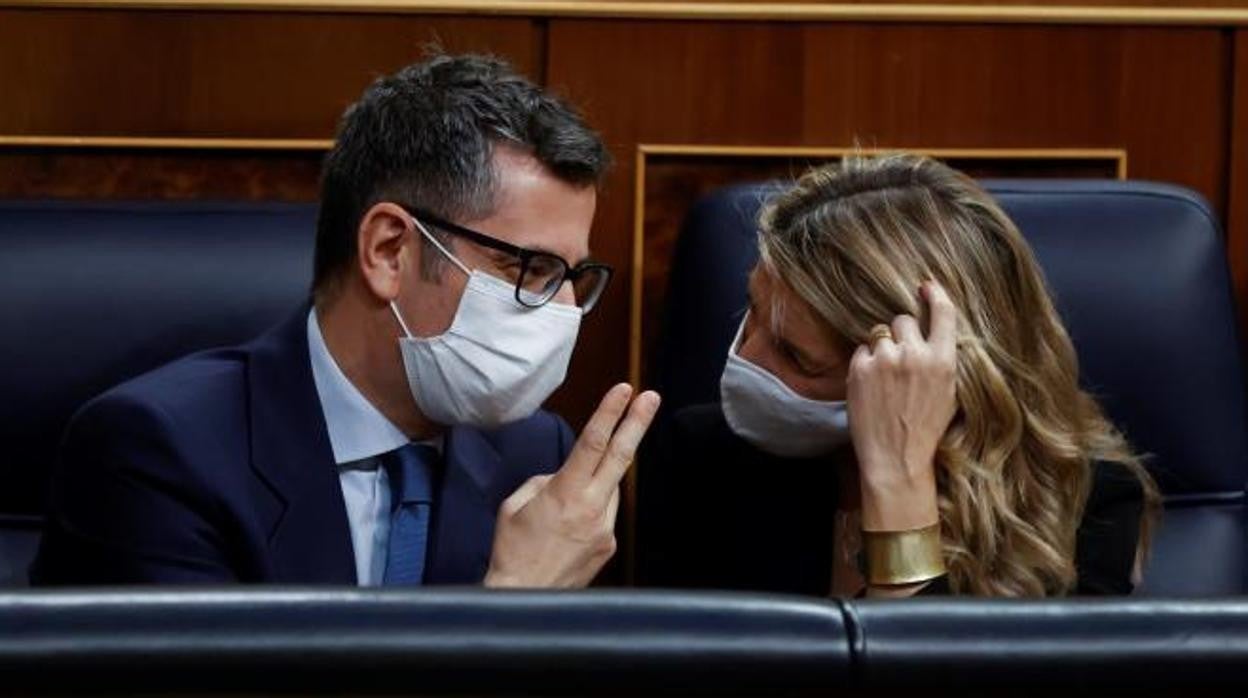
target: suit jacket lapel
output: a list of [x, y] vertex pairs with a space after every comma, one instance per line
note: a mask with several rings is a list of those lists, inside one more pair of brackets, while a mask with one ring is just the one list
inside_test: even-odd
[[293, 316], [249, 346], [248, 372], [252, 468], [280, 502], [266, 523], [275, 581], [289, 583], [315, 583], [356, 584], [356, 576], [353, 551], [345, 506], [321, 405], [312, 376], [306, 330], [309, 305], [305, 305]]
[[479, 584], [488, 567], [498, 506], [509, 493], [498, 491], [502, 464], [500, 454], [480, 431], [465, 426], [448, 430], [445, 445], [445, 469], [439, 496], [435, 506], [430, 539], [432, 543], [426, 575], [426, 584]]

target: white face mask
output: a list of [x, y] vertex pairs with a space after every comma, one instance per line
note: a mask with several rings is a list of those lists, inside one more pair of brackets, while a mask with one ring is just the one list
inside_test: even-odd
[[412, 337], [393, 300], [390, 307], [406, 335], [399, 340], [410, 390], [423, 415], [438, 423], [490, 428], [531, 416], [563, 381], [577, 338], [583, 311], [575, 306], [551, 301], [538, 308], [526, 308], [515, 301], [515, 286], [482, 271], [469, 269], [415, 220], [416, 228], [469, 278], [450, 326], [442, 335], [426, 338]]
[[773, 374], [739, 356], [738, 351], [745, 322], [744, 318], [729, 349], [726, 366], [721, 378], [721, 400], [725, 418], [733, 432], [759, 449], [781, 457], [811, 457], [826, 454], [850, 441], [849, 418], [846, 403], [842, 401], [816, 401], [799, 395]]

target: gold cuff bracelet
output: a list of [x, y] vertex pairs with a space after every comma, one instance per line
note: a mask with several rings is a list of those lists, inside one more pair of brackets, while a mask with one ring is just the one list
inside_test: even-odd
[[890, 586], [914, 584], [930, 580], [945, 574], [946, 570], [942, 553], [940, 523], [923, 528], [903, 531], [863, 531], [864, 565], [866, 582], [872, 586]]

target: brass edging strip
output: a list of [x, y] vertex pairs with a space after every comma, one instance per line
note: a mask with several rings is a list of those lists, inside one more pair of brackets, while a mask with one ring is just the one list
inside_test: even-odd
[[327, 150], [333, 146], [333, 139], [278, 139], [244, 138], [174, 137], [105, 137], [0, 135], [0, 148], [53, 148], [76, 149], [157, 149], [294, 151]]
[[696, 20], [927, 22], [1178, 25], [1219, 26], [1248, 25], [1248, 8], [1208, 6], [1194, 7], [1053, 6], [1043, 5], [1004, 6], [957, 4], [876, 3], [866, 4], [772, 2], [641, 2], [618, 0], [144, 0], [4, 0], [0, 7], [104, 9], [336, 13], [397, 13], [543, 17]]

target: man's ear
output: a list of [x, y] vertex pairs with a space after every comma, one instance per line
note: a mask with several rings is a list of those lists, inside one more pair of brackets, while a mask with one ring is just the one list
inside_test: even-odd
[[398, 296], [404, 271], [420, 263], [421, 245], [415, 243], [411, 235], [412, 227], [407, 213], [399, 206], [385, 201], [374, 205], [364, 213], [357, 231], [357, 255], [360, 272], [366, 286], [376, 298], [384, 302], [392, 301]]

